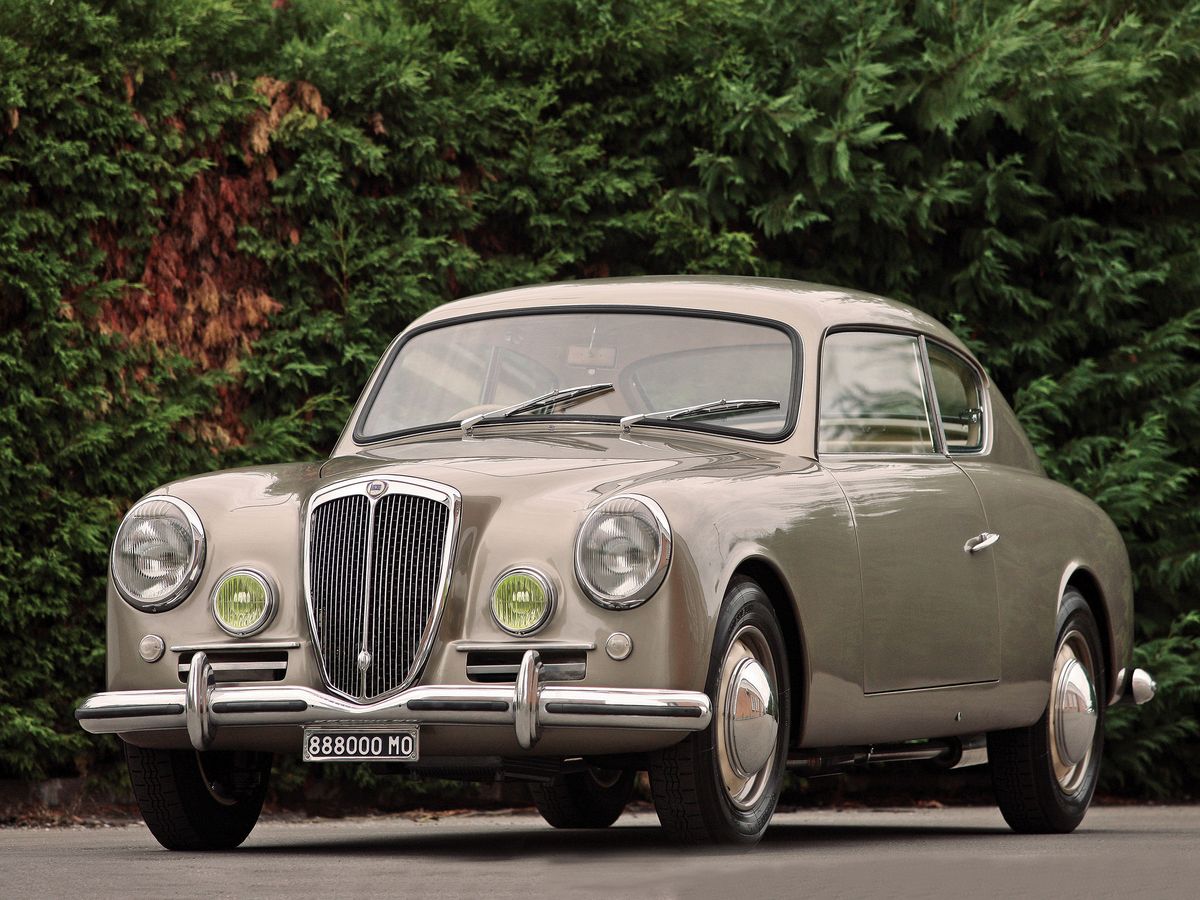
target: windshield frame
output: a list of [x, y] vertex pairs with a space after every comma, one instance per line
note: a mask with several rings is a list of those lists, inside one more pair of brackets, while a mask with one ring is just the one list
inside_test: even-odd
[[[359, 406], [353, 425], [352, 438], [356, 445], [367, 446], [417, 435], [461, 428], [459, 421], [439, 422], [367, 436], [362, 430], [395, 361], [407, 343], [415, 337], [441, 328], [486, 320], [539, 315], [586, 314], [637, 314], [712, 319], [769, 327], [785, 334], [791, 343], [793, 363], [784, 426], [779, 432], [765, 434], [692, 420], [664, 424], [664, 420], [648, 419], [640, 423], [645, 427], [664, 427], [673, 430], [705, 433], [762, 443], [783, 443], [795, 433], [803, 386], [803, 341], [796, 329], [779, 320], [737, 313], [693, 308], [631, 304], [558, 304], [488, 311], [443, 319], [413, 328], [403, 333], [387, 352], [372, 375], [370, 391]], [[499, 424], [576, 423], [619, 426], [619, 417], [561, 413], [549, 415], [523, 415], [486, 421], [488, 429]]]

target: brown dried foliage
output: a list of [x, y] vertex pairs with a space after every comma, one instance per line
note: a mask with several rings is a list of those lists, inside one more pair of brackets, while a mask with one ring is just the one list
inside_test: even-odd
[[[269, 103], [252, 115], [241, 136], [244, 167], [224, 157], [217, 142], [209, 152], [214, 168], [198, 175], [172, 203], [149, 246], [141, 272], [130, 270], [141, 255], [122, 245], [116, 224], [109, 223], [93, 229], [93, 239], [106, 255], [103, 277], [139, 283], [103, 305], [98, 318], [100, 330], [179, 351], [206, 370], [221, 369], [236, 376], [219, 390], [221, 405], [210, 421], [199, 423], [198, 435], [216, 448], [241, 442], [246, 434], [241, 415], [248, 401], [236, 377], [240, 362], [281, 304], [269, 294], [268, 275], [261, 261], [239, 250], [237, 234], [242, 225], [269, 225], [294, 244], [301, 240], [299, 230], [285, 223], [264, 221], [264, 210], [277, 169], [268, 153], [272, 136], [290, 115], [311, 115], [323, 120], [330, 115], [315, 87], [304, 82], [288, 83], [261, 77], [254, 85]], [[183, 124], [177, 120], [165, 124], [178, 130]], [[63, 312], [75, 315], [68, 301]]]

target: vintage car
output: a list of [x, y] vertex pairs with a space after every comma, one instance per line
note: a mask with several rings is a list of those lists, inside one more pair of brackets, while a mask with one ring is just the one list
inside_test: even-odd
[[75, 713], [84, 729], [123, 738], [133, 788], [150, 831], [169, 849], [229, 848], [242, 842], [257, 822], [274, 753], [445, 777], [525, 779], [543, 817], [554, 827], [606, 827], [619, 816], [644, 770], [662, 826], [683, 842], [753, 843], [775, 811], [785, 768], [824, 774], [863, 764], [924, 760], [952, 767], [989, 762], [997, 801], [1009, 825], [1021, 832], [1068, 832], [1082, 820], [1097, 782], [1106, 705], [1149, 700], [1155, 684], [1130, 662], [1133, 631], [1130, 569], [1121, 537], [1106, 515], [1085, 497], [1048, 479], [1006, 402], [962, 341], [927, 315], [894, 301], [845, 289], [766, 279], [672, 277], [559, 283], [498, 292], [449, 303], [419, 318], [389, 346], [328, 460], [211, 473], [162, 486], [133, 505], [114, 538], [108, 596], [108, 691], [89, 697]]

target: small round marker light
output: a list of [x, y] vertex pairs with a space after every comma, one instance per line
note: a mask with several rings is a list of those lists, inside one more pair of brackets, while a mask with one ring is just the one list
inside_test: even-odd
[[547, 622], [552, 611], [554, 598], [553, 589], [547, 577], [532, 569], [511, 569], [500, 577], [493, 588], [491, 605], [493, 617], [500, 627], [511, 634], [524, 635], [538, 630]]
[[139, 641], [139, 654], [144, 661], [148, 663], [152, 663], [156, 662], [163, 656], [165, 649], [165, 641], [160, 636], [153, 634], [147, 634]]
[[260, 631], [269, 621], [274, 611], [274, 591], [264, 576], [252, 570], [242, 569], [227, 573], [219, 582], [213, 594], [212, 603], [214, 617], [222, 629], [235, 636], [246, 636]]
[[628, 634], [621, 632], [617, 632], [610, 635], [605, 644], [605, 649], [608, 656], [614, 660], [620, 661], [627, 659], [632, 652], [633, 646], [632, 640]]

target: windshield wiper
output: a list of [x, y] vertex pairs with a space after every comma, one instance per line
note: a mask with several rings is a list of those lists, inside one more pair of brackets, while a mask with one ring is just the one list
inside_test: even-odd
[[500, 419], [543, 408], [547, 410], [557, 406], [564, 407], [574, 405], [592, 397], [613, 391], [615, 386], [611, 383], [598, 383], [565, 388], [555, 389], [527, 400], [521, 401], [513, 405], [464, 418], [459, 424], [464, 434], [469, 434], [474, 426], [485, 420]]
[[674, 421], [706, 418], [712, 416], [760, 410], [781, 408], [780, 402], [775, 400], [749, 399], [730, 400], [722, 399], [676, 409], [641, 413], [623, 417], [619, 421], [623, 431], [630, 431], [633, 425], [648, 419]]

